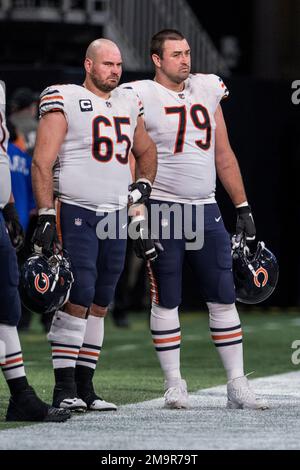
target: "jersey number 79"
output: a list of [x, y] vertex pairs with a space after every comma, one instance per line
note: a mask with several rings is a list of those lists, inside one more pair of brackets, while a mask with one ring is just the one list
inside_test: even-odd
[[[192, 121], [195, 127], [201, 130], [206, 130], [206, 139], [204, 140], [200, 139], [195, 141], [196, 145], [200, 148], [207, 151], [210, 147], [211, 139], [211, 125], [208, 111], [203, 105], [199, 104], [195, 104], [190, 108], [190, 113]], [[177, 113], [179, 117], [178, 129], [174, 149], [174, 154], [183, 152], [184, 142], [185, 144], [185, 138], [187, 118], [187, 112], [186, 107], [184, 104], [183, 106], [165, 107], [166, 114], [173, 114]], [[204, 120], [200, 122], [199, 111], [204, 119]]]

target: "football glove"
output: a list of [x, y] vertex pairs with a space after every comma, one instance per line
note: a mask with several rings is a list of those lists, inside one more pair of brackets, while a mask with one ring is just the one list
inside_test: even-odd
[[137, 202], [140, 203], [147, 203], [151, 193], [152, 187], [151, 182], [145, 178], [141, 178], [136, 181], [136, 182], [129, 185], [128, 189], [130, 193], [129, 194], [128, 198], [129, 204], [133, 204]]
[[23, 228], [20, 222], [18, 214], [15, 207], [14, 203], [8, 203], [3, 209], [3, 215], [8, 232], [13, 246], [17, 252], [24, 246], [25, 236]]
[[145, 260], [146, 261], [154, 261], [158, 257], [159, 253], [163, 251], [163, 247], [159, 241], [151, 237], [150, 231], [147, 226], [147, 222], [144, 218], [144, 220], [138, 222], [136, 225], [134, 221], [130, 222], [135, 229], [138, 234], [138, 237], [133, 239], [133, 246], [135, 253], [137, 257]]
[[42, 253], [49, 256], [56, 252], [58, 250], [62, 250], [58, 238], [56, 228], [56, 216], [51, 214], [42, 214], [44, 215], [39, 215], [36, 228], [31, 241], [32, 245], [33, 251], [37, 253]]
[[256, 234], [256, 230], [251, 210], [251, 208], [248, 204], [247, 206], [243, 206], [238, 208], [236, 208], [237, 214], [236, 231], [236, 235], [246, 236], [245, 237], [247, 241], [251, 241], [255, 240]]

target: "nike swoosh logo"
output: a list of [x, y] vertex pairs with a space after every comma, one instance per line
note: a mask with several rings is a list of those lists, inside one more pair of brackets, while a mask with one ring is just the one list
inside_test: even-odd
[[47, 221], [45, 225], [42, 233], [44, 233], [48, 225], [50, 226], [50, 223], [48, 222]]
[[220, 221], [221, 217], [220, 215], [217, 219], [215, 216], [215, 221], [218, 222]]

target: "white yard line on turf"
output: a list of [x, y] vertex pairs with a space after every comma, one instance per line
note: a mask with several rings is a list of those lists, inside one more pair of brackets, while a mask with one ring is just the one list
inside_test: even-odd
[[133, 404], [120, 406], [117, 412], [95, 412], [77, 416], [62, 424], [41, 424], [15, 429], [0, 431], [0, 449], [62, 449], [131, 450], [143, 449], [148, 450], [170, 449], [174, 450], [195, 449], [300, 449], [300, 371], [251, 380], [251, 384], [260, 395], [264, 395], [269, 401], [271, 409], [266, 411], [226, 410], [226, 386], [220, 386], [202, 390], [191, 394], [191, 408], [187, 410], [167, 410], [163, 408], [163, 400], [159, 399]]

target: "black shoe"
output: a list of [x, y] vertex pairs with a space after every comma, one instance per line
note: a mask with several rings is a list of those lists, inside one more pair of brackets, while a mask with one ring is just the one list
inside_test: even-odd
[[58, 384], [54, 386], [53, 399], [53, 406], [59, 408], [72, 411], [83, 412], [87, 411], [87, 406], [85, 402], [77, 396], [76, 386], [74, 387], [70, 386], [66, 387], [65, 385]]
[[70, 418], [71, 414], [69, 411], [55, 408], [43, 402], [36, 394], [32, 387], [29, 387], [17, 395], [10, 398], [6, 416], [6, 421], [19, 421], [42, 422], [63, 422]]
[[86, 404], [88, 410], [93, 411], [116, 411], [118, 407], [114, 404], [106, 401], [95, 393], [92, 382], [88, 383], [90, 384], [85, 384], [84, 388], [80, 389], [78, 386], [78, 395]]

